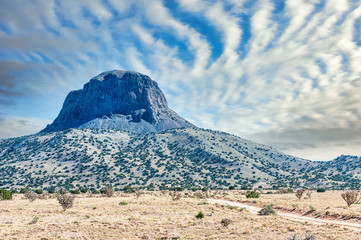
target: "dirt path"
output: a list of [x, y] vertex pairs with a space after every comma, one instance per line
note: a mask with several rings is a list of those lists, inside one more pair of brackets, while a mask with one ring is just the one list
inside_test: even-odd
[[[339, 226], [347, 228], [353, 230], [357, 231], [361, 231], [361, 224], [355, 223], [350, 223], [348, 222], [331, 220], [314, 218], [310, 217], [300, 216], [302, 215], [293, 214], [281, 212], [277, 212], [278, 215], [289, 219], [294, 221], [305, 222], [321, 225], [322, 224], [330, 224]], [[207, 198], [208, 202], [215, 204], [218, 203], [218, 204], [234, 206], [247, 209], [248, 210], [253, 214], [257, 214], [260, 209], [261, 211], [261, 208], [256, 207], [236, 202], [229, 201], [223, 200], [212, 199], [208, 199]]]

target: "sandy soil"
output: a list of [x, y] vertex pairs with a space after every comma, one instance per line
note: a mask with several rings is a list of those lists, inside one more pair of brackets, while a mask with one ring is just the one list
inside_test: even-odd
[[[13, 201], [0, 201], [0, 239], [126, 239], [243, 239], [262, 240], [267, 239], [288, 240], [294, 235], [303, 236], [307, 233], [315, 236], [319, 239], [344, 239], [350, 240], [361, 239], [359, 232], [335, 225], [315, 225], [309, 222], [296, 222], [279, 215], [275, 216], [260, 216], [241, 208], [217, 204], [208, 204], [205, 199], [189, 198], [182, 197], [179, 201], [172, 201], [170, 197], [163, 195], [159, 192], [153, 192], [142, 195], [138, 200], [134, 195], [122, 194], [112, 198], [100, 197], [93, 198], [81, 196], [75, 199], [74, 207], [64, 212], [55, 199], [37, 200], [31, 203], [20, 195], [16, 195]], [[221, 222], [225, 217], [233, 221], [228, 227], [222, 226]], [[195, 215], [201, 210], [206, 216], [202, 219], [196, 219]], [[39, 218], [37, 222], [32, 224], [35, 215]], [[128, 205], [119, 205], [120, 201], [128, 202]]]
[[[310, 217], [308, 217], [296, 214], [281, 212], [277, 212], [277, 214], [288, 219], [295, 221], [306, 222], [315, 224], [319, 225], [320, 224], [329, 224], [338, 226], [350, 229], [356, 231], [361, 232], [361, 224], [357, 223], [352, 223], [345, 221], [338, 221], [325, 219], [321, 219]], [[227, 205], [231, 206], [235, 206], [249, 210], [251, 213], [256, 214], [261, 210], [261, 208], [230, 201], [213, 199], [207, 199], [210, 203]]]

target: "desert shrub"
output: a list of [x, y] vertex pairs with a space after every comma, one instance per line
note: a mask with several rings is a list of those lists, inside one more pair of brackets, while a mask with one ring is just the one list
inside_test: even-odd
[[231, 219], [227, 218], [223, 218], [221, 221], [221, 225], [225, 227], [228, 227], [233, 221]]
[[70, 190], [70, 193], [73, 194], [80, 194], [80, 191], [78, 190]]
[[134, 193], [134, 188], [129, 185], [127, 187], [126, 185], [123, 189], [124, 192], [127, 193]]
[[41, 189], [38, 189], [34, 190], [35, 193], [41, 195], [39, 194], [43, 194], [43, 190]]
[[355, 191], [346, 191], [346, 192], [341, 194], [342, 197], [346, 202], [348, 206], [348, 207], [355, 203], [359, 202], [361, 199], [361, 193], [359, 198], [359, 193]]
[[251, 191], [249, 189], [246, 193], [246, 198], [258, 198], [260, 197], [260, 193], [256, 191], [258, 190], [255, 189]]
[[326, 189], [324, 188], [317, 188], [317, 192], [320, 193], [326, 192]]
[[307, 199], [311, 199], [312, 191], [311, 190], [307, 190], [306, 193], [306, 197]]
[[128, 202], [124, 201], [122, 201], [118, 203], [120, 204], [118, 205], [128, 205]]
[[209, 193], [208, 191], [202, 192], [204, 191], [196, 191], [193, 195], [193, 196], [201, 199], [205, 199], [209, 197]]
[[105, 195], [110, 198], [111, 197], [114, 195], [114, 190], [110, 187], [112, 186], [108, 185], [105, 190]]
[[37, 194], [31, 191], [29, 191], [24, 194], [25, 198], [29, 200], [31, 202], [35, 201], [38, 197]]
[[17, 189], [12, 189], [9, 191], [13, 194], [18, 194], [19, 193]]
[[309, 233], [306, 233], [303, 238], [301, 235], [299, 239], [296, 234], [289, 238], [289, 240], [316, 240], [316, 237], [313, 235]]
[[195, 217], [198, 219], [202, 219], [206, 216], [205, 215], [201, 210]]
[[100, 191], [96, 190], [94, 190], [90, 193], [95, 194], [100, 194]]
[[44, 194], [38, 194], [37, 198], [40, 199], [44, 200], [48, 199], [48, 196], [50, 195], [46, 194], [42, 193]]
[[4, 189], [0, 189], [0, 200], [12, 200], [12, 192], [9, 191]]
[[59, 194], [58, 192], [57, 196], [57, 200], [62, 207], [64, 211], [65, 211], [69, 208], [73, 207], [74, 199], [75, 197], [71, 195], [63, 194]]
[[314, 206], [309, 206], [311, 212], [313, 212], [317, 210]]
[[261, 215], [275, 215], [276, 213], [274, 209], [273, 208], [272, 204], [270, 205], [268, 205], [266, 206], [258, 212], [260, 216]]
[[81, 188], [80, 191], [82, 193], [87, 193], [88, 189], [86, 188]]
[[31, 191], [27, 188], [22, 188], [20, 191], [20, 193], [25, 194], [25, 193]]
[[181, 199], [182, 195], [181, 193], [176, 191], [171, 191], [173, 192], [169, 192], [170, 197], [171, 195], [172, 201], [176, 201]]
[[140, 190], [139, 188], [135, 188], [134, 191], [135, 195], [137, 199], [143, 194]]
[[38, 222], [39, 218], [38, 216], [34, 216], [32, 220], [29, 224], [36, 224]]
[[303, 195], [306, 190], [304, 189], [297, 189], [296, 194], [295, 194], [298, 199], [301, 200], [301, 199]]
[[48, 188], [48, 193], [51, 194], [55, 193], [55, 189], [53, 188], [49, 189]]

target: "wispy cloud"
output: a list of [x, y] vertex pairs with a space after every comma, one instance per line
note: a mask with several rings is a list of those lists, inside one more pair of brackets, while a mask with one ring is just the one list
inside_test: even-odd
[[[361, 0], [304, 0], [210, 1], [206, 0], [150, 1], [141, 0], [131, 1], [100, 0], [88, 1], [65, 1], [38, 0], [29, 2], [0, 0], [0, 101], [2, 117], [0, 131], [0, 137], [9, 137], [8, 129], [28, 129], [13, 131], [19, 135], [39, 130], [36, 124], [20, 125], [18, 120], [32, 117], [31, 122], [55, 118], [64, 97], [68, 91], [79, 88], [89, 79], [100, 72], [116, 68], [135, 70], [147, 74], [159, 83], [173, 109], [199, 126], [231, 132], [246, 138], [275, 146], [287, 152], [314, 159], [329, 159], [341, 154], [361, 154], [355, 148], [361, 141], [359, 130], [361, 126], [361, 38]], [[336, 151], [325, 151], [326, 146], [331, 146]]]

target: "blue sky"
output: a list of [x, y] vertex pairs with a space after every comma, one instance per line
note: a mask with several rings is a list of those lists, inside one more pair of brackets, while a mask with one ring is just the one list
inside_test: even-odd
[[162, 1], [158, 0], [94, 0], [84, 1], [56, 0], [12, 1], [0, 0], [0, 138], [14, 137], [37, 132], [55, 119], [68, 92], [80, 88], [92, 77], [104, 71], [115, 69], [137, 71], [148, 75], [158, 82], [171, 107], [182, 116], [200, 127], [226, 131], [251, 140], [273, 146], [287, 153], [314, 160], [330, 160], [341, 154], [361, 155], [361, 0], [227, 0], [223, 1], [189, 0]]

